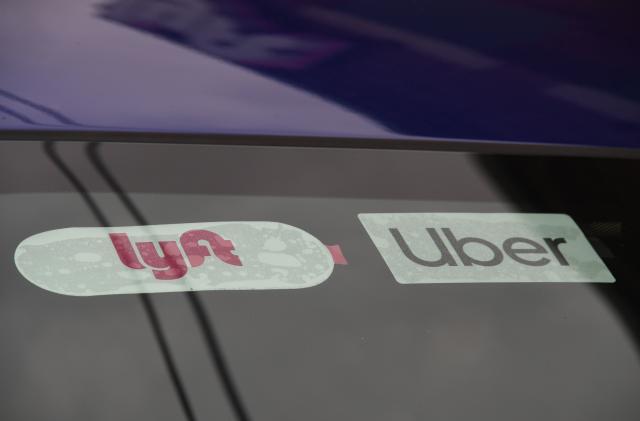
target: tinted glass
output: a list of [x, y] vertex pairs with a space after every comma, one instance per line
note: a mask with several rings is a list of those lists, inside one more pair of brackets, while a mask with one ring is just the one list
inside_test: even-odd
[[[3, 269], [0, 303], [2, 393], [0, 412], [3, 419], [257, 419], [468, 420], [636, 420], [640, 415], [640, 370], [638, 349], [637, 224], [638, 161], [623, 159], [485, 155], [457, 152], [242, 147], [156, 144], [0, 142], [0, 265]], [[26, 281], [16, 270], [12, 256], [18, 243], [32, 234], [58, 228], [113, 226], [244, 220], [280, 221], [303, 229], [327, 244], [339, 244], [349, 265], [338, 265], [328, 280], [317, 286], [301, 290], [231, 291], [75, 297], [53, 294]], [[612, 284], [570, 283], [439, 284], [403, 285], [396, 282], [356, 215], [368, 212], [528, 212], [567, 213], [576, 221], [617, 280]]]

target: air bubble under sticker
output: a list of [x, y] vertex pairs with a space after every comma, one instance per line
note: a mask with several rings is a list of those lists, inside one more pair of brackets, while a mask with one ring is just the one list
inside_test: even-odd
[[69, 228], [49, 231], [32, 236], [20, 243], [15, 252], [15, 263], [21, 274], [37, 286], [56, 293], [81, 296], [178, 291], [276, 289], [287, 289], [311, 287], [325, 281], [332, 273], [334, 262], [331, 251], [315, 237], [296, 227], [276, 222], [214, 222], [205, 223], [99, 228]]

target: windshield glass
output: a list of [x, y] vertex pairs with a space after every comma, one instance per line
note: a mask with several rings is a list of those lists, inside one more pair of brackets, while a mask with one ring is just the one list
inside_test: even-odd
[[[479, 154], [455, 152], [246, 147], [162, 144], [1, 142], [0, 147], [0, 264], [5, 273], [0, 292], [3, 388], [1, 419], [151, 419], [412, 420], [435, 419], [462, 420], [636, 420], [640, 415], [640, 372], [638, 342], [637, 182], [639, 178], [637, 160]], [[20, 274], [13, 255], [21, 241], [40, 233], [67, 228], [97, 228], [226, 222], [264, 221], [291, 225], [330, 247], [335, 266], [323, 281], [309, 287], [75, 296], [52, 292]], [[600, 282], [589, 274], [573, 280], [552, 268], [562, 268], [562, 260], [543, 236], [533, 238], [543, 249], [549, 264], [537, 278], [523, 281], [517, 268], [494, 273], [489, 265], [469, 265], [468, 278], [434, 283], [427, 278], [409, 284], [384, 254], [361, 214], [472, 214], [481, 225], [493, 214], [567, 214], [615, 282]], [[447, 226], [456, 238], [436, 227], [444, 246], [439, 250], [464, 267], [463, 253], [486, 263], [489, 258], [456, 248], [466, 229], [450, 218]], [[475, 227], [485, 240], [497, 246], [505, 264], [536, 260], [536, 254], [522, 254], [497, 240], [496, 233]], [[214, 247], [201, 266], [222, 264]], [[231, 254], [250, 268], [240, 243]], [[424, 259], [406, 228], [402, 232], [415, 253]], [[103, 268], [105, 276], [129, 269], [121, 265]], [[52, 271], [52, 280], [63, 282], [67, 272]], [[183, 263], [194, 274], [198, 262]], [[568, 244], [556, 246], [556, 251], [568, 253]], [[150, 283], [177, 282], [149, 277]]]

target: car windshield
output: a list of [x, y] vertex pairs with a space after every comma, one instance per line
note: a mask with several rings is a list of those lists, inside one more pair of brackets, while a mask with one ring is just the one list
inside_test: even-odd
[[[1, 419], [308, 420], [637, 420], [640, 416], [640, 371], [638, 341], [638, 182], [640, 174], [636, 159], [432, 151], [238, 146], [154, 143], [0, 141], [0, 264], [5, 273], [0, 287], [2, 396], [0, 410]], [[98, 259], [87, 251], [60, 268], [52, 264], [47, 249], [32, 264], [50, 277], [45, 286], [20, 262], [29, 237], [55, 230], [81, 228], [128, 235], [173, 223], [177, 234], [224, 222], [235, 222], [238, 232], [256, 221], [284, 224], [323, 250], [311, 265], [279, 256], [277, 241], [261, 251], [263, 261], [276, 266], [288, 284], [241, 285], [253, 275], [248, 248], [230, 249], [228, 233], [202, 255], [187, 253], [176, 267], [188, 268], [189, 273], [154, 271], [143, 253], [128, 262], [111, 249], [114, 265], [106, 263], [92, 280], [97, 284], [125, 270], [145, 275], [151, 290], [117, 290], [95, 286], [65, 293], [70, 267]], [[563, 245], [555, 233], [526, 237], [528, 249], [507, 242], [499, 227], [537, 218], [554, 218], [578, 236], [585, 252], [593, 253], [590, 266], [575, 277], [564, 269], [572, 264], [569, 236]], [[197, 282], [213, 264], [233, 266], [234, 257], [244, 270], [220, 287], [171, 290], [185, 278]], [[376, 235], [375, 214], [386, 214], [400, 225], [398, 244], [406, 240], [405, 261], [390, 257], [387, 247], [392, 238]], [[481, 241], [494, 255], [474, 255], [463, 245], [463, 236], [491, 220], [498, 232], [484, 229]], [[413, 213], [422, 239], [441, 240], [440, 254], [422, 255], [404, 218]], [[328, 260], [333, 268], [319, 278], [311, 278]], [[435, 266], [442, 265], [415, 273], [415, 260]], [[487, 263], [494, 258], [506, 267], [496, 269]], [[475, 222], [457, 225], [460, 214]], [[535, 263], [548, 266], [533, 275]], [[424, 218], [445, 222], [423, 225]], [[467, 270], [463, 278], [452, 271]]]

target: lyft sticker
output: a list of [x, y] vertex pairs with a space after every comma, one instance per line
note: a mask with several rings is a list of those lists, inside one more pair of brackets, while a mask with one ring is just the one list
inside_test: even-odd
[[561, 214], [485, 213], [390, 213], [370, 214], [359, 214], [360, 220], [397, 281], [404, 284], [431, 283], [539, 282], [615, 282], [614, 278], [571, 217]]
[[308, 288], [324, 281], [331, 275], [335, 263], [346, 264], [338, 246], [326, 246], [313, 236], [298, 228], [285, 224], [273, 222], [213, 222], [205, 223], [99, 228], [68, 228], [45, 232], [27, 238], [16, 249], [15, 262], [21, 274], [31, 282], [47, 290], [62, 294], [80, 296], [173, 291], [276, 289]]

